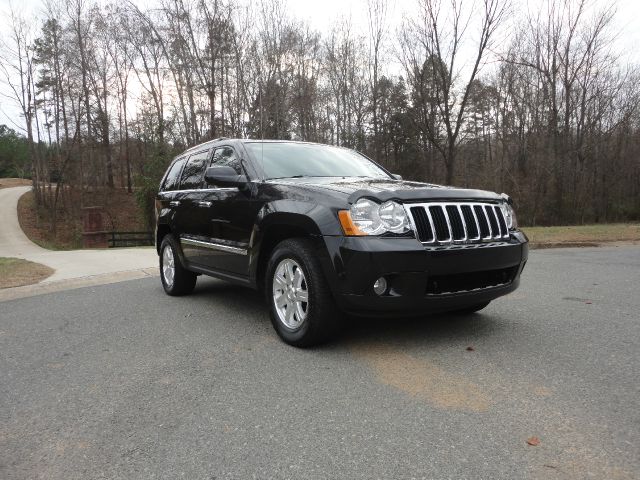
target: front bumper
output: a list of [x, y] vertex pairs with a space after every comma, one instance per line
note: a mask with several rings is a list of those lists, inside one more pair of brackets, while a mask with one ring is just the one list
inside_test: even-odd
[[[349, 237], [323, 237], [329, 255], [326, 270], [336, 300], [342, 309], [348, 312], [370, 316], [419, 313], [432, 313], [460, 309], [490, 301], [518, 288], [520, 276], [528, 257], [528, 240], [522, 232], [513, 232], [508, 241], [494, 243], [428, 247], [411, 238]], [[373, 284], [380, 276], [385, 276], [390, 286], [386, 294], [379, 296], [374, 293]]]

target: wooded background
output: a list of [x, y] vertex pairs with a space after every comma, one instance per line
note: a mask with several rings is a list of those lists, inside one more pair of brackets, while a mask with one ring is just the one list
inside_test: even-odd
[[290, 14], [285, 0], [160, 0], [145, 10], [126, 2], [108, 5], [88, 0], [45, 0], [43, 18], [26, 18], [15, 8], [9, 13], [10, 30], [0, 38], [0, 78], [20, 110], [24, 136], [0, 125], [0, 176], [32, 176], [38, 206], [55, 220], [58, 210], [72, 207], [67, 191], [91, 192], [114, 189], [135, 191], [143, 211], [150, 213], [158, 181], [172, 157], [189, 146], [220, 136], [315, 141], [358, 149], [404, 178], [507, 192], [515, 201], [521, 223], [531, 225], [640, 220], [640, 77], [636, 66], [623, 63], [614, 48], [615, 4], [577, 0], [540, 0], [523, 12], [506, 1], [416, 0], [398, 28], [390, 28], [388, 1], [363, 0], [361, 15], [368, 20], [362, 32], [336, 12], [336, 20], [328, 31], [319, 32]]

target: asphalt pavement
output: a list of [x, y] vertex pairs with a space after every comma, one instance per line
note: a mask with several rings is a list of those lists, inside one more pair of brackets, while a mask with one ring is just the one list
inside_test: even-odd
[[263, 300], [257, 293], [210, 279], [200, 279], [194, 295], [181, 298], [166, 297], [155, 277], [0, 302], [0, 477], [4, 479], [344, 479], [629, 479], [640, 478], [640, 247], [622, 247], [532, 251], [519, 290], [474, 315], [385, 320], [355, 319], [332, 344], [301, 351], [279, 342], [271, 327]]

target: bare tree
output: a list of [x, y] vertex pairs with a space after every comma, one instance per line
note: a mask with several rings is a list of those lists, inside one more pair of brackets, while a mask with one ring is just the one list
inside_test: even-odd
[[[442, 156], [446, 173], [445, 177], [446, 183], [453, 183], [455, 171], [457, 148], [471, 89], [486, 56], [497, 28], [504, 19], [508, 3], [497, 0], [484, 0], [479, 11], [474, 8], [465, 11], [462, 0], [454, 0], [450, 2], [448, 11], [444, 13], [442, 3], [438, 0], [418, 0], [418, 18], [405, 18], [401, 42], [401, 60], [404, 65], [408, 78], [417, 86], [423, 85], [425, 78], [423, 73], [427, 68], [431, 73], [428, 78], [435, 101], [437, 123], [424, 122], [419, 125], [429, 141]], [[460, 57], [464, 42], [470, 34], [469, 30], [477, 14], [481, 17], [471, 68], [465, 70]], [[438, 127], [441, 122], [443, 133]]]
[[[614, 8], [585, 0], [546, 0], [529, 4], [528, 11], [508, 17], [509, 3], [501, 0], [418, 0], [392, 39], [388, 1], [366, 0], [366, 25], [361, 31], [347, 19], [337, 18], [328, 32], [318, 32], [290, 14], [285, 0], [242, 2], [238, 0], [166, 0], [141, 9], [133, 3], [105, 6], [95, 0], [45, 0], [45, 16], [28, 22], [11, 12], [9, 35], [1, 40], [0, 72], [7, 96], [18, 106], [30, 154], [37, 201], [55, 222], [59, 197], [73, 211], [88, 190], [104, 193], [119, 186], [135, 193], [150, 221], [154, 192], [170, 158], [188, 146], [218, 135], [310, 140], [353, 147], [371, 155], [391, 169], [418, 180], [441, 181], [510, 192], [519, 204], [520, 219], [527, 223], [554, 223], [640, 219], [640, 77], [636, 65], [624, 65], [612, 47]], [[401, 65], [402, 77], [388, 55], [394, 48]], [[81, 192], [79, 202], [64, 200], [74, 188]], [[501, 24], [510, 38], [498, 44]]]
[[2, 74], [3, 82], [9, 89], [10, 93], [9, 97], [16, 102], [20, 109], [24, 122], [32, 165], [32, 177], [36, 199], [39, 205], [43, 197], [41, 188], [42, 168], [39, 153], [34, 140], [34, 125], [36, 121], [35, 100], [35, 92], [34, 85], [36, 74], [36, 67], [34, 59], [34, 41], [33, 32], [25, 18], [24, 18], [11, 7], [10, 14], [10, 31], [8, 41], [3, 41], [0, 45], [1, 54], [0, 59], [0, 70]]
[[369, 83], [371, 104], [373, 135], [373, 150], [375, 158], [378, 158], [380, 154], [379, 136], [379, 121], [378, 116], [379, 112], [380, 92], [379, 83], [382, 58], [385, 38], [387, 33], [387, 28], [388, 2], [384, 0], [367, 0], [368, 10], [369, 44]]

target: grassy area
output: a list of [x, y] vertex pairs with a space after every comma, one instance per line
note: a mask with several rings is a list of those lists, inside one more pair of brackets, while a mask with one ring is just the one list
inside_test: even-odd
[[555, 246], [589, 244], [597, 245], [602, 243], [613, 242], [635, 242], [640, 241], [640, 224], [598, 224], [594, 225], [568, 226], [538, 227], [523, 227], [522, 229], [529, 238], [533, 245], [546, 246]]
[[0, 289], [34, 284], [43, 280], [50, 276], [55, 271], [44, 265], [16, 258], [0, 257]]
[[5, 188], [9, 188], [19, 186], [28, 186], [32, 185], [32, 181], [28, 179], [12, 178], [0, 178], [0, 189]]

